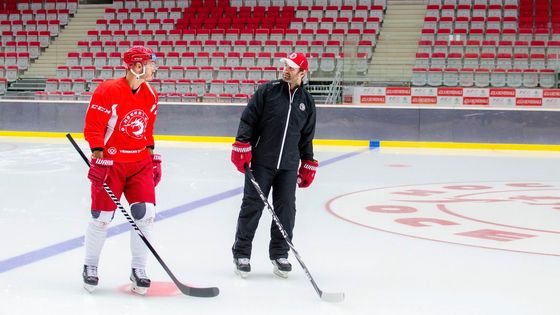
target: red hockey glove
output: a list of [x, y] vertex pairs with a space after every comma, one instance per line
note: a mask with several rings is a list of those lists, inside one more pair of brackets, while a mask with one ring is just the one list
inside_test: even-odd
[[162, 163], [161, 156], [158, 154], [153, 154], [152, 156], [153, 170], [154, 186], [156, 186], [158, 185], [160, 181], [162, 176], [161, 167], [161, 161]]
[[88, 177], [94, 185], [102, 186], [106, 179], [107, 179], [109, 168], [113, 166], [113, 160], [104, 158], [92, 158], [90, 168], [88, 172]]
[[310, 186], [314, 179], [318, 165], [318, 161], [312, 160], [302, 160], [301, 163], [298, 173], [297, 183], [300, 188], [305, 188]]
[[240, 173], [245, 173], [244, 165], [246, 164], [250, 165], [252, 157], [251, 144], [243, 142], [236, 141], [232, 146], [231, 160]]

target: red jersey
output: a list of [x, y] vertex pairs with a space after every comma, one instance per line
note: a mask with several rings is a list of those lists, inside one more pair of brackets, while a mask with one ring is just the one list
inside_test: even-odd
[[85, 116], [84, 136], [91, 148], [104, 148], [104, 158], [110, 158], [118, 162], [131, 162], [140, 160], [150, 154], [146, 147], [154, 145], [153, 130], [158, 108], [158, 94], [147, 82], [142, 83], [134, 95], [124, 76], [123, 78], [105, 81], [96, 88]]

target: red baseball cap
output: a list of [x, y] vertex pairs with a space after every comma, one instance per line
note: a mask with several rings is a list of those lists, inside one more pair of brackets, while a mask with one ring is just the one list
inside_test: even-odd
[[281, 62], [284, 62], [289, 66], [296, 69], [308, 70], [308, 62], [304, 54], [297, 52], [295, 52], [290, 54], [285, 58], [280, 59]]

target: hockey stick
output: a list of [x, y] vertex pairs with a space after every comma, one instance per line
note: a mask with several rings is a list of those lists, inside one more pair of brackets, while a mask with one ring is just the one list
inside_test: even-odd
[[[211, 287], [203, 288], [193, 287], [183, 284], [178, 280], [165, 263], [135, 223], [129, 214], [124, 208], [106, 183], [103, 183], [104, 189], [123, 214], [134, 229], [170, 277], [174, 283], [183, 294], [196, 297], [216, 297], [219, 293], [219, 289], [216, 287]], [[73, 146], [83, 159], [89, 168], [90, 162], [83, 152], [74, 140], [72, 136], [68, 133], [66, 136]]]
[[276, 225], [280, 231], [284, 238], [286, 242], [294, 254], [314, 288], [317, 293], [323, 301], [332, 302], [340, 302], [344, 300], [345, 296], [343, 292], [337, 293], [330, 293], [324, 292], [320, 289], [307, 268], [299, 254], [291, 242], [289, 238], [287, 233], [283, 227], [279, 219], [275, 213], [261, 189], [252, 172], [249, 166], [246, 164], [244, 164], [245, 170], [249, 177], [249, 178], [260, 197], [263, 202], [270, 213]]

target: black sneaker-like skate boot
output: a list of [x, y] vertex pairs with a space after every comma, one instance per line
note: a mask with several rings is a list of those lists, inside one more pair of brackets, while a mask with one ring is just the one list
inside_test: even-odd
[[98, 278], [97, 270], [97, 266], [84, 265], [83, 272], [82, 276], [83, 274], [84, 287], [89, 293], [93, 292], [98, 284], [99, 279]]
[[250, 260], [249, 258], [234, 258], [234, 263], [236, 267], [235, 269], [235, 273], [239, 275], [242, 279], [247, 277], [249, 272], [251, 271]]
[[273, 272], [276, 275], [283, 278], [287, 278], [288, 277], [288, 273], [292, 270], [292, 266], [288, 260], [287, 258], [278, 258], [271, 260], [271, 261], [274, 267]]
[[144, 269], [136, 268], [132, 268], [130, 279], [132, 283], [131, 290], [136, 293], [141, 295], [145, 295], [149, 287], [150, 287], [151, 281], [146, 274]]

